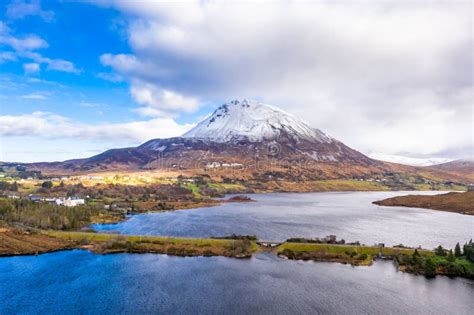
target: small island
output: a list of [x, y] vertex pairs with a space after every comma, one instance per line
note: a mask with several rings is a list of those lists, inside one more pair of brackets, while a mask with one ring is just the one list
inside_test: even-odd
[[374, 204], [386, 206], [397, 206], [423, 208], [458, 213], [468, 215], [474, 215], [474, 191], [469, 191], [465, 192], [453, 192], [437, 195], [415, 195], [399, 196], [373, 202]]

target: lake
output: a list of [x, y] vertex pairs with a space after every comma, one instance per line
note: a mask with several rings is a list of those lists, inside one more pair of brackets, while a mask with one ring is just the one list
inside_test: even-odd
[[[227, 203], [222, 206], [130, 216], [129, 220], [118, 224], [104, 225], [94, 225], [95, 229], [103, 231], [117, 231], [124, 234], [135, 234], [192, 237], [200, 237], [223, 236], [232, 234], [257, 235], [259, 239], [281, 241], [291, 237], [322, 237], [333, 234], [348, 241], [359, 241], [368, 245], [379, 243], [390, 245], [402, 244], [412, 246], [420, 246], [431, 249], [441, 244], [445, 247], [453, 248], [457, 242], [465, 242], [474, 237], [474, 216], [423, 209], [400, 207], [385, 207], [372, 204], [373, 201], [399, 195], [421, 192], [322, 192], [320, 193], [287, 193], [257, 194], [249, 195], [257, 202], [243, 203]], [[422, 194], [431, 194], [440, 192], [425, 192]]]
[[0, 258], [0, 314], [40, 313], [45, 314], [63, 313], [74, 314], [98, 313], [102, 314], [173, 313], [247, 313], [302, 313], [335, 313], [339, 314], [384, 313], [412, 314], [419, 313], [442, 314], [471, 314], [474, 307], [474, 281], [441, 277], [433, 279], [397, 272], [392, 262], [378, 262], [370, 267], [355, 267], [333, 263], [323, 263], [283, 260], [271, 255], [260, 254], [250, 260], [243, 260], [220, 257], [175, 257], [163, 255], [141, 254], [98, 255], [79, 250], [74, 250], [27, 257]]
[[[474, 307], [474, 281], [437, 276], [434, 280], [397, 271], [392, 262], [378, 261], [371, 267], [355, 267], [334, 263], [310, 262], [284, 260], [270, 254], [258, 254], [250, 259], [237, 259], [221, 257], [179, 257], [151, 254], [131, 254], [99, 255], [80, 250], [71, 250], [35, 256], [24, 256], [0, 258], [0, 314], [62, 313], [75, 314], [100, 313], [106, 314], [169, 313], [268, 313], [304, 313], [371, 314], [390, 313], [471, 314]], [[235, 234], [257, 234], [261, 239], [283, 240], [289, 237], [322, 237], [331, 233], [350, 241], [358, 240], [367, 244], [382, 242], [391, 245], [400, 243], [431, 248], [439, 244], [452, 248], [457, 241], [463, 242], [474, 237], [474, 217], [451, 213], [421, 209], [375, 206], [372, 201], [403, 193], [397, 192], [360, 192], [340, 193], [325, 193], [291, 194], [256, 194], [251, 197], [258, 202], [244, 203], [229, 203], [215, 207], [131, 216], [128, 221], [113, 225], [94, 226], [99, 230], [115, 230], [125, 234], [140, 234], [202, 237]]]

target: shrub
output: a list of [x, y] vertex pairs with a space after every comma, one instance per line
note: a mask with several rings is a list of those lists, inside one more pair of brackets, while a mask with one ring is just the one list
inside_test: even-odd
[[453, 262], [455, 261], [455, 257], [452, 250], [450, 250], [448, 254], [447, 259], [449, 262]]
[[44, 182], [43, 182], [41, 186], [43, 187], [41, 188], [51, 189], [53, 187], [53, 183], [50, 181], [46, 181]]
[[424, 273], [426, 277], [434, 277], [436, 274], [436, 266], [432, 259], [431, 258], [427, 258], [424, 265]]
[[361, 254], [358, 256], [359, 261], [360, 260], [366, 260], [368, 257], [369, 256], [365, 253]]

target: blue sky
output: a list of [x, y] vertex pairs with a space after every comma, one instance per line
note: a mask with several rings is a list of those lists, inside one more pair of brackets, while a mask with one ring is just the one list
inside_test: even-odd
[[[47, 42], [47, 47], [34, 50], [45, 57], [53, 59], [64, 59], [74, 64], [75, 71], [48, 70], [48, 66], [41, 63], [39, 72], [27, 72], [24, 68], [24, 63], [35, 63], [33, 59], [18, 57], [18, 62], [3, 62], [1, 65], [2, 99], [8, 98], [8, 106], [2, 106], [2, 114], [11, 115], [20, 113], [24, 114], [36, 111], [52, 112], [61, 115], [72, 117], [78, 120], [90, 122], [121, 122], [138, 120], [140, 116], [132, 111], [136, 106], [133, 99], [129, 94], [128, 85], [125, 81], [115, 82], [102, 78], [116, 75], [100, 62], [100, 56], [105, 53], [117, 53], [126, 54], [131, 52], [126, 37], [126, 19], [115, 9], [105, 9], [81, 2], [61, 2], [47, 1], [42, 4], [35, 2], [41, 10], [50, 13], [51, 17], [46, 19], [37, 14], [27, 15], [21, 18], [7, 14], [8, 9], [24, 3], [15, 2], [3, 4], [0, 18], [9, 30], [10, 35], [21, 39], [30, 36], [37, 36]], [[190, 115], [181, 115], [177, 120], [181, 122], [195, 121]], [[15, 49], [4, 45], [1, 51], [15, 53]]]
[[281, 107], [364, 153], [383, 158], [401, 157], [424, 160], [428, 159], [443, 160], [473, 156], [472, 69], [472, 6], [471, 2], [367, 2], [357, 5], [341, 2], [337, 4], [278, 1], [272, 3], [195, 1], [160, 3], [153, 1], [15, 1], [0, 3], [0, 157], [1, 161], [51, 161], [90, 156], [110, 148], [137, 145], [151, 138], [178, 136], [222, 103], [235, 99], [252, 98]]

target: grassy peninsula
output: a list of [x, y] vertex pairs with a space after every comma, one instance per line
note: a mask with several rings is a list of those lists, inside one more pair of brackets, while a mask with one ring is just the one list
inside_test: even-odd
[[453, 277], [462, 277], [474, 279], [474, 245], [471, 241], [462, 245], [456, 244], [454, 251], [445, 249], [440, 246], [433, 251], [420, 249], [393, 247], [386, 247], [351, 245], [310, 243], [299, 243], [286, 242], [277, 247], [277, 251], [278, 255], [288, 259], [321, 261], [336, 262], [358, 266], [368, 266], [372, 264], [374, 259], [384, 259], [393, 260], [400, 271], [424, 275], [428, 277], [433, 277], [437, 275], [443, 275]]
[[[296, 243], [286, 242], [278, 247], [278, 254], [290, 259], [339, 262], [354, 265], [371, 265], [374, 257], [382, 257], [387, 259], [391, 259], [399, 255], [412, 255], [415, 250], [404, 248], [382, 247], [358, 245], [325, 244], [313, 243]], [[419, 250], [423, 255], [428, 256], [433, 255], [433, 251], [423, 250]]]
[[411, 207], [424, 208], [443, 211], [454, 212], [469, 215], [474, 215], [474, 191], [469, 191], [465, 192], [452, 192], [444, 194], [428, 196], [426, 195], [411, 195], [394, 197], [374, 202], [374, 204], [386, 206], [396, 206]]
[[66, 231], [27, 231], [3, 227], [0, 231], [0, 256], [29, 255], [68, 249], [86, 249], [99, 254], [126, 253], [147, 253], [166, 254], [180, 256], [220, 256], [240, 258], [250, 257], [257, 248], [255, 241], [247, 239], [210, 239], [143, 236], [133, 236], [113, 234]]

